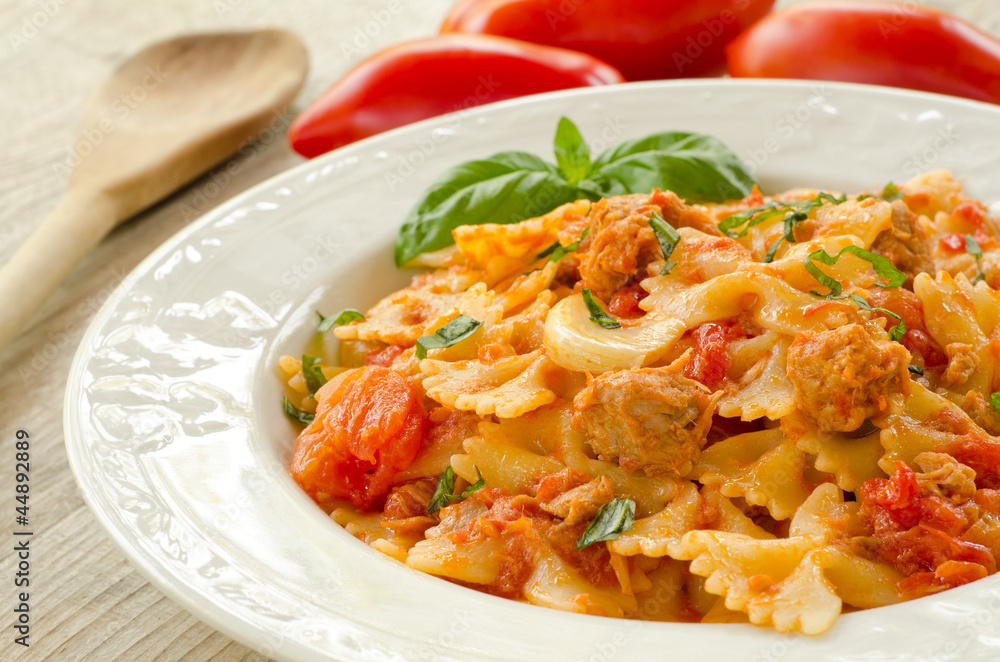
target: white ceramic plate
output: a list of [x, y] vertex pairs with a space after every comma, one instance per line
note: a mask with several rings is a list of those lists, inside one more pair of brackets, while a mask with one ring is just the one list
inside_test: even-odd
[[931, 167], [950, 168], [976, 197], [1000, 202], [1000, 109], [938, 96], [857, 86], [814, 83], [715, 80], [641, 84], [569, 91], [506, 103], [423, 122], [342, 149], [289, 171], [239, 196], [186, 228], [151, 255], [127, 278], [97, 315], [75, 358], [68, 384], [65, 424], [68, 454], [85, 498], [118, 547], [163, 591], [190, 612], [247, 645], [279, 660], [702, 660], [1000, 660], [1000, 576], [913, 602], [842, 616], [823, 637], [785, 636], [754, 626], [639, 623], [557, 612], [487, 596], [411, 570], [375, 552], [332, 523], [295, 485], [285, 470], [296, 431], [281, 413], [276, 361], [283, 353], [300, 354], [316, 324], [313, 309], [364, 308], [410, 277], [392, 267], [391, 246], [398, 224], [419, 193], [447, 166], [507, 149], [525, 149], [551, 158], [551, 137], [561, 114], [576, 120], [595, 152], [620, 139], [673, 129], [713, 133], [753, 165], [767, 192], [802, 184], [856, 190], [898, 181]]

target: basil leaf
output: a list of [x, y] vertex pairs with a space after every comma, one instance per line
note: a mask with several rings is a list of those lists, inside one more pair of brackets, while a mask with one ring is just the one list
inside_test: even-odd
[[748, 195], [757, 183], [739, 158], [714, 137], [682, 132], [667, 132], [625, 142], [604, 152], [591, 165], [589, 150], [579, 131], [570, 120], [563, 118], [557, 129], [555, 148], [558, 167], [526, 152], [502, 152], [485, 159], [463, 163], [445, 172], [423, 195], [407, 215], [396, 241], [395, 258], [397, 266], [402, 266], [422, 253], [440, 249], [453, 244], [452, 230], [461, 225], [516, 222], [545, 213], [560, 205], [583, 197], [595, 200], [606, 196], [645, 192], [658, 188], [669, 190], [690, 201], [723, 201]]
[[364, 314], [356, 310], [348, 308], [341, 311], [335, 316], [325, 317], [317, 311], [315, 311], [320, 320], [317, 330], [320, 334], [330, 330], [334, 326], [341, 326], [356, 321], [363, 321], [365, 318]]
[[620, 328], [621, 324], [605, 312], [592, 293], [590, 289], [582, 289], [582, 297], [590, 315], [590, 320], [608, 330]]
[[554, 141], [554, 152], [559, 172], [568, 184], [574, 187], [590, 173], [591, 164], [589, 147], [583, 138], [575, 124], [566, 117], [562, 117], [558, 124]]
[[460, 498], [453, 494], [455, 481], [455, 475], [451, 466], [448, 466], [445, 471], [440, 474], [435, 490], [427, 507], [427, 514], [433, 514], [448, 504], [451, 500]]
[[321, 362], [320, 358], [302, 355], [302, 372], [311, 397], [315, 397], [315, 393], [328, 381], [318, 365]]
[[976, 261], [976, 273], [972, 281], [972, 285], [984, 280], [985, 280], [985, 275], [981, 267], [981, 261], [983, 256], [981, 248], [976, 240], [969, 234], [965, 234], [965, 242], [966, 252], [974, 256]]
[[823, 286], [827, 287], [831, 291], [825, 295], [821, 294], [815, 290], [811, 290], [810, 293], [816, 296], [830, 298], [840, 298], [842, 291], [842, 286], [838, 281], [822, 272], [811, 260], [817, 260], [830, 266], [836, 263], [837, 257], [831, 256], [821, 249], [807, 255], [804, 260], [804, 265], [807, 272], [811, 275]]
[[653, 231], [661, 248], [666, 263], [659, 275], [667, 275], [676, 264], [669, 259], [676, 247], [681, 242], [681, 237], [675, 228], [671, 226], [654, 210], [649, 220], [649, 224]]
[[869, 311], [882, 313], [896, 320], [897, 324], [889, 329], [890, 340], [898, 342], [901, 340], [907, 329], [900, 315], [897, 314], [884, 308], [871, 307], [865, 299], [855, 294], [851, 294], [850, 298], [863, 309]]
[[[909, 364], [908, 369], [910, 373], [915, 374], [919, 376], [924, 376], [924, 368], [920, 366], [913, 364]], [[1000, 395], [999, 391], [996, 395]]]
[[828, 266], [833, 266], [845, 252], [852, 254], [871, 263], [876, 275], [887, 280], [883, 282], [875, 282], [877, 286], [884, 288], [898, 287], [906, 281], [906, 274], [895, 268], [891, 261], [884, 257], [853, 245], [842, 248], [835, 256], [831, 256], [821, 249], [806, 256], [804, 260], [804, 265], [807, 271], [823, 285], [829, 288], [830, 292], [824, 295], [814, 291], [809, 292], [817, 296], [832, 298], [840, 297], [842, 290], [840, 283], [825, 274], [811, 262], [816, 260]]
[[486, 486], [486, 482], [477, 466], [474, 465], [478, 480], [467, 487], [461, 494], [461, 498], [465, 498]]
[[558, 261], [567, 255], [578, 250], [580, 242], [588, 236], [591, 227], [587, 226], [582, 233], [579, 239], [565, 246], [562, 245], [557, 241], [546, 249], [537, 255], [535, 259], [540, 259], [547, 256], [550, 258], [546, 261]]
[[757, 182], [744, 165], [741, 159], [716, 138], [708, 135], [684, 132], [663, 132], [639, 139], [625, 141], [601, 153], [594, 161], [587, 180], [593, 183], [593, 191], [604, 197], [651, 191], [655, 188], [672, 191], [685, 200], [697, 202], [721, 202], [744, 197], [750, 194]]
[[287, 397], [283, 397], [283, 409], [285, 414], [290, 418], [304, 425], [309, 425], [315, 420], [315, 414], [301, 410], [296, 407], [289, 401]]
[[903, 194], [893, 182], [889, 182], [884, 188], [880, 196], [883, 201], [891, 202], [901, 199]]
[[992, 407], [996, 410], [1000, 411], [1000, 391], [990, 393], [990, 403]]
[[524, 152], [503, 152], [485, 159], [464, 163], [448, 170], [428, 189], [407, 215], [397, 238], [395, 249], [395, 262], [399, 267], [422, 253], [437, 250], [453, 244], [452, 231], [460, 225], [477, 225], [487, 223], [507, 224], [530, 218], [577, 199], [578, 192], [560, 177], [555, 167], [534, 155]]
[[426, 358], [428, 349], [445, 348], [452, 346], [471, 336], [483, 324], [470, 317], [460, 314], [430, 336], [423, 336], [417, 339], [415, 352], [418, 359]]
[[631, 498], [619, 497], [601, 507], [580, 538], [577, 542], [576, 549], [580, 550], [597, 542], [614, 540], [621, 534], [631, 529], [634, 524], [636, 504]]

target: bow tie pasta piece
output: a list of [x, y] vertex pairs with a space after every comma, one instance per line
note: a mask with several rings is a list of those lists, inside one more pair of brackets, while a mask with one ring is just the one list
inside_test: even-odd
[[[963, 274], [953, 277], [942, 270], [934, 280], [927, 274], [921, 274], [914, 279], [914, 292], [922, 304], [925, 323], [930, 336], [945, 351], [949, 363], [935, 385], [948, 389], [957, 403], [967, 396], [971, 407], [979, 399], [988, 400], [993, 389], [1000, 379], [1000, 343], [994, 338], [1000, 326], [1000, 294], [983, 283], [973, 286]], [[983, 417], [986, 422], [991, 417]]]
[[485, 527], [476, 528], [477, 538], [472, 542], [454, 534], [474, 528], [478, 518], [486, 514], [489, 509], [479, 501], [470, 499], [442, 509], [445, 514], [440, 526], [428, 530], [426, 539], [415, 544], [409, 551], [405, 561], [407, 565], [423, 572], [475, 584], [494, 585], [503, 571], [504, 551], [507, 543], [501, 535], [494, 535]]
[[814, 473], [807, 465], [806, 457], [779, 428], [737, 435], [718, 442], [705, 449], [689, 475], [704, 485], [718, 489], [722, 495], [730, 498], [743, 497], [749, 504], [766, 507], [773, 518], [780, 520], [790, 518], [812, 491], [812, 481], [805, 475]]
[[734, 385], [723, 392], [718, 405], [718, 415], [728, 418], [739, 418], [745, 422], [765, 417], [775, 421], [795, 411], [795, 395], [793, 387], [787, 378], [787, 352], [792, 339], [771, 330], [756, 337], [733, 341], [730, 346], [733, 366], [730, 372]]
[[867, 479], [885, 476], [877, 464], [884, 453], [880, 440], [881, 431], [877, 428], [862, 436], [837, 432], [821, 432], [816, 425], [797, 411], [782, 419], [781, 428], [787, 437], [792, 440], [797, 448], [815, 457], [814, 464], [817, 471], [828, 473], [834, 476], [837, 484], [844, 491], [856, 492]]
[[887, 426], [881, 431], [880, 440], [885, 452], [879, 462], [880, 468], [888, 474], [893, 474], [900, 461], [911, 466], [919, 454], [927, 452], [944, 452], [976, 471], [978, 485], [991, 488], [1000, 488], [1000, 441], [988, 434], [954, 403], [914, 382], [911, 396], [906, 401], [902, 412], [888, 417]]
[[493, 294], [487, 291], [484, 284], [477, 288], [473, 287], [482, 280], [482, 273], [465, 267], [453, 267], [446, 270], [415, 276], [411, 285], [382, 299], [366, 313], [364, 320], [335, 328], [334, 333], [340, 340], [352, 340], [379, 341], [392, 345], [411, 346], [420, 337], [431, 333], [461, 312], [483, 322], [482, 310], [493, 302]]
[[687, 581], [691, 576], [686, 569], [686, 564], [668, 558], [652, 559], [645, 557], [634, 557], [632, 564], [633, 568], [632, 584], [637, 601], [636, 613], [631, 617], [647, 621], [670, 622], [691, 622], [699, 613], [692, 608], [690, 596], [705, 593], [699, 589], [687, 586]]
[[747, 613], [752, 623], [759, 625], [773, 624], [780, 633], [800, 629], [807, 634], [817, 634], [829, 628], [841, 611], [841, 602], [813, 557], [806, 558], [821, 542], [812, 538], [795, 538], [771, 540], [760, 540], [732, 533], [712, 531], [692, 531], [685, 534], [677, 548], [677, 558], [691, 561], [691, 572], [707, 577], [705, 587], [708, 592], [725, 597], [725, 608]]
[[700, 494], [694, 483], [686, 482], [678, 496], [659, 512], [653, 515], [637, 520], [631, 529], [608, 544], [611, 550], [624, 556], [643, 555], [647, 557], [661, 557], [670, 554], [686, 532], [698, 529], [709, 529], [737, 533], [759, 539], [766, 539], [775, 537], [755, 524], [726, 498], [719, 495], [717, 491], [705, 488], [706, 495]]
[[559, 266], [557, 262], [548, 262], [544, 267], [526, 273], [522, 273], [505, 282], [499, 284], [494, 288], [498, 293], [497, 302], [502, 308], [505, 315], [521, 307], [535, 302], [541, 294], [548, 292], [558, 271]]
[[559, 207], [543, 216], [509, 224], [463, 225], [452, 231], [457, 247], [469, 266], [483, 270], [486, 282], [492, 284], [522, 272], [528, 271], [537, 260], [537, 256], [557, 241], [567, 245], [576, 240], [587, 225], [587, 216], [592, 204], [585, 200], [579, 200]]
[[572, 567], [567, 563], [549, 546], [544, 541], [536, 556], [537, 561], [534, 570], [524, 586], [525, 599], [532, 604], [578, 613], [616, 617], [622, 617], [637, 611], [636, 597], [623, 593], [617, 585], [605, 588], [595, 586], [589, 583]]
[[464, 452], [451, 457], [451, 465], [457, 474], [471, 483], [477, 480], [477, 466], [488, 486], [503, 488], [514, 494], [523, 493], [533, 493], [540, 480], [545, 476], [562, 471], [566, 466], [551, 454], [556, 440], [568, 426], [568, 410], [550, 407], [542, 407], [516, 418], [500, 419], [498, 423], [482, 422], [479, 427], [479, 436], [469, 437], [464, 444]]
[[705, 233], [692, 228], [680, 227], [677, 231], [681, 239], [669, 259], [677, 264], [666, 276], [653, 279], [662, 287], [674, 286], [678, 288], [708, 281], [716, 277], [732, 273], [755, 264], [750, 253], [735, 240], [728, 237]]
[[[476, 353], [488, 360], [516, 354], [526, 354], [542, 349], [542, 343], [545, 321], [557, 296], [549, 290], [539, 294], [531, 304], [500, 321], [486, 327], [482, 336], [482, 343]], [[445, 351], [439, 355], [448, 356]]]
[[446, 407], [467, 411], [474, 411], [481, 416], [495, 414], [501, 418], [515, 418], [556, 400], [556, 394], [547, 384], [548, 376], [559, 369], [539, 350], [527, 354], [503, 358], [489, 364], [476, 360], [450, 362], [426, 359], [419, 366], [426, 376], [422, 384], [428, 396]]
[[863, 548], [853, 544], [850, 535], [856, 505], [844, 503], [836, 486], [825, 484], [815, 490], [797, 513], [790, 528], [790, 538], [760, 541], [741, 534], [712, 531], [692, 531], [685, 534], [674, 550], [674, 558], [691, 561], [691, 572], [706, 577], [706, 591], [725, 597], [726, 609], [745, 612], [754, 624], [772, 624], [780, 632], [799, 630], [807, 634], [818, 634], [829, 628], [840, 613], [843, 601], [860, 606], [878, 606], [900, 601], [894, 585], [902, 576], [886, 564], [864, 558]]
[[864, 248], [869, 249], [881, 232], [892, 229], [892, 209], [890, 204], [879, 199], [869, 197], [860, 201], [848, 200], [842, 204], [821, 207], [816, 211], [814, 223], [805, 222], [802, 226], [803, 240], [833, 236], [851, 235], [860, 239]]
[[963, 187], [952, 175], [949, 171], [942, 169], [936, 169], [916, 176], [905, 182], [898, 187], [903, 194], [903, 200], [913, 213], [933, 219], [939, 211], [950, 214], [959, 204], [969, 199], [963, 194]]

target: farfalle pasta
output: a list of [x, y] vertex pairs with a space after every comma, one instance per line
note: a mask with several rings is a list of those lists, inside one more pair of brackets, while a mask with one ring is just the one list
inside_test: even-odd
[[828, 629], [842, 611], [878, 607], [942, 591], [995, 573], [1000, 547], [1000, 342], [1000, 247], [997, 222], [946, 173], [938, 170], [871, 195], [803, 189], [709, 205], [688, 205], [671, 192], [658, 191], [566, 204], [543, 216], [507, 225], [463, 226], [454, 231], [455, 246], [429, 254], [424, 264], [434, 269], [332, 330], [341, 341], [340, 357], [283, 357], [280, 369], [289, 386], [285, 409], [306, 425], [296, 444], [291, 476], [350, 533], [403, 564], [471, 589], [560, 610], [644, 620], [749, 623], [815, 635]]

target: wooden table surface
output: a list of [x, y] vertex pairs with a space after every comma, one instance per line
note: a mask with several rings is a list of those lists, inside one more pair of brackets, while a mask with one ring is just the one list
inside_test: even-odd
[[[30, 527], [31, 531], [30, 648], [15, 645], [12, 615], [17, 591], [13, 583], [18, 560], [13, 548], [17, 538], [9, 534], [0, 545], [0, 580], [3, 584], [0, 654], [2, 660], [186, 661], [215, 660], [261, 660], [265, 658], [199, 621], [169, 600], [132, 567], [99, 527], [76, 487], [64, 450], [62, 422], [63, 394], [72, 357], [90, 319], [112, 290], [144, 257], [195, 217], [247, 188], [302, 161], [284, 141], [284, 122], [275, 140], [259, 143], [239, 159], [233, 179], [211, 200], [198, 182], [116, 230], [81, 264], [0, 360], [0, 482], [6, 531], [15, 531], [14, 493], [15, 435], [20, 428], [31, 433]], [[0, 6], [0, 217], [0, 265], [54, 207], [66, 184], [66, 164], [74, 144], [74, 127], [84, 100], [124, 58], [152, 41], [187, 32], [272, 26], [290, 29], [304, 40], [312, 59], [309, 77], [291, 112], [295, 113], [362, 57], [403, 39], [433, 34], [453, 0], [5, 0]], [[994, 0], [941, 0], [934, 2], [992, 32], [1000, 35], [1000, 4]]]

